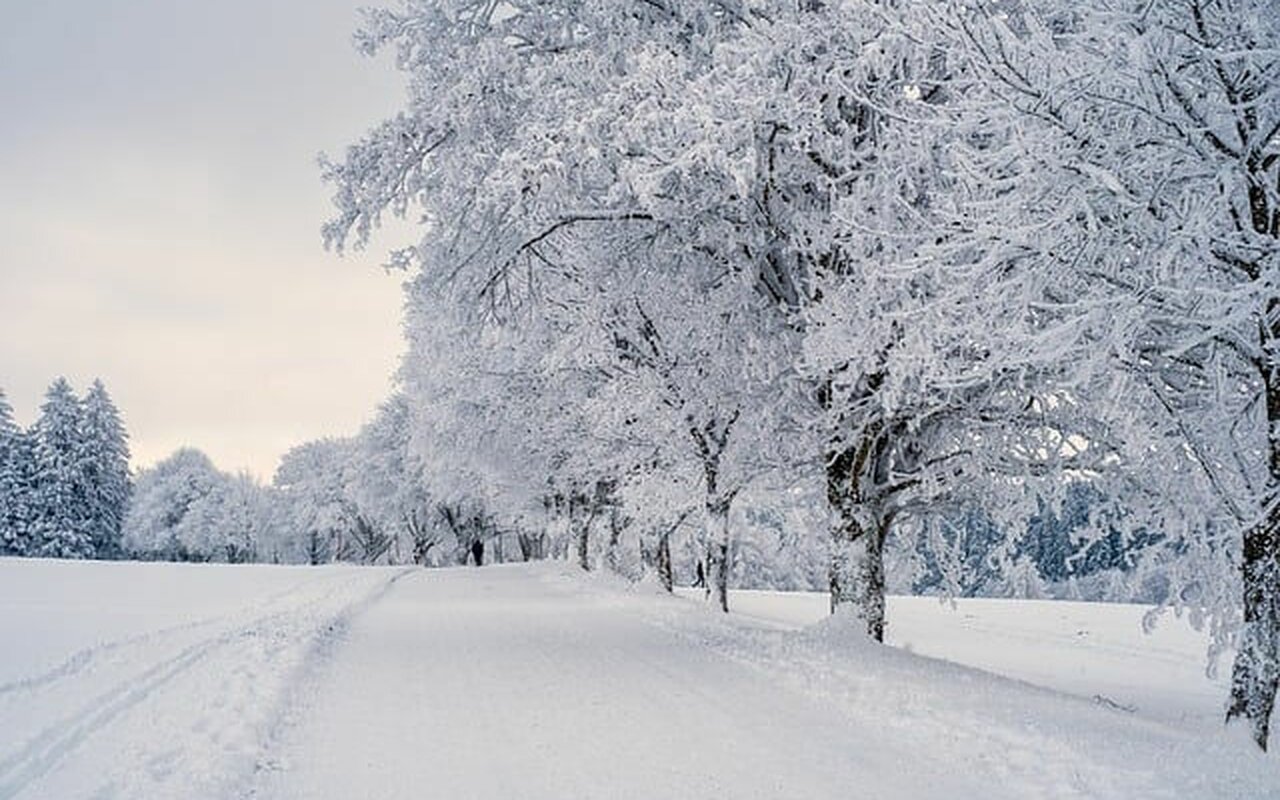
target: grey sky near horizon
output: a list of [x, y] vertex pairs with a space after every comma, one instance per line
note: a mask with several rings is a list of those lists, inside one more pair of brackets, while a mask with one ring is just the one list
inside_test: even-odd
[[377, 267], [393, 241], [377, 239], [367, 252], [338, 257], [322, 249], [318, 229], [328, 214], [330, 189], [320, 182], [316, 153], [336, 153], [400, 104], [402, 82], [388, 59], [363, 59], [349, 44], [363, 0], [73, 0], [33, 3], [0, 0], [6, 25], [0, 28], [0, 381], [22, 424], [30, 424], [52, 378], [65, 374], [80, 391], [101, 376], [125, 416], [136, 466], [147, 466], [183, 444], [204, 449], [219, 466], [269, 478], [282, 452], [310, 438], [353, 433], [386, 395], [400, 351], [400, 278]]

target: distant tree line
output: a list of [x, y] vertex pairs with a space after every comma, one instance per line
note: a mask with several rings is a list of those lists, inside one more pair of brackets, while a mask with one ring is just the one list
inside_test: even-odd
[[373, 419], [354, 436], [313, 440], [287, 451], [269, 485], [248, 474], [231, 474], [218, 469], [203, 452], [186, 447], [137, 475], [133, 500], [124, 524], [123, 548], [132, 557], [147, 560], [321, 564], [325, 563], [455, 565], [525, 560], [546, 554], [546, 538], [540, 530], [498, 525], [483, 503], [429, 490], [429, 477], [409, 451], [409, 418], [403, 398], [396, 396], [380, 406]]
[[201, 451], [187, 446], [133, 476], [130, 472], [128, 438], [120, 413], [102, 382], [96, 380], [82, 398], [63, 377], [50, 385], [36, 420], [28, 429], [18, 425], [6, 394], [0, 389], [0, 556], [246, 563], [475, 564], [544, 557], [549, 539], [541, 530], [499, 524], [481, 501], [426, 490], [427, 476], [409, 451], [408, 410], [400, 396], [391, 398], [356, 436], [308, 441], [286, 453], [270, 485], [249, 474], [223, 472]]
[[[394, 394], [355, 437], [312, 440], [288, 451], [270, 484], [219, 469], [203, 451], [185, 447], [130, 479], [128, 438], [117, 409], [100, 380], [81, 399], [64, 378], [51, 384], [37, 421], [27, 430], [18, 426], [4, 394], [0, 391], [0, 553], [18, 556], [243, 563], [477, 564], [553, 556], [574, 557], [580, 536], [570, 517], [590, 517], [583, 530], [600, 529], [604, 535], [586, 538], [589, 558], [633, 579], [658, 570], [659, 552], [607, 491], [598, 497], [548, 496], [541, 505], [544, 514], [504, 519], [483, 492], [469, 491], [446, 480], [448, 465], [429, 471], [411, 449], [411, 420], [405, 397]], [[1026, 522], [1030, 533], [1013, 550], [1003, 546], [1011, 540], [981, 509], [973, 508], [894, 546], [895, 560], [903, 565], [888, 578], [892, 590], [925, 594], [941, 592], [962, 596], [1068, 594], [1097, 599], [1126, 599], [1142, 595], [1142, 587], [1126, 583], [1143, 542], [1125, 541], [1117, 534], [1085, 541], [1072, 536], [1104, 500], [1082, 484], [1070, 491], [1060, 516], [1045, 508]], [[822, 523], [804, 516], [809, 500], [755, 491], [744, 498], [734, 520], [739, 533], [729, 553], [732, 585], [743, 588], [823, 589], [828, 553], [812, 531]], [[696, 521], [687, 513], [670, 527], [666, 562], [672, 583], [692, 583], [702, 557]]]
[[122, 552], [122, 531], [131, 491], [127, 437], [119, 412], [101, 381], [95, 381], [84, 397], [79, 397], [65, 378], [57, 378], [49, 387], [37, 421], [26, 430], [15, 423], [11, 405], [0, 390], [0, 554], [60, 558], [118, 558]]

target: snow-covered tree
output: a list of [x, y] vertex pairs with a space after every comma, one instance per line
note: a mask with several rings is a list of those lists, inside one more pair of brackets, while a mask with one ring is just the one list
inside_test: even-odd
[[957, 8], [952, 20], [955, 44], [996, 99], [991, 113], [1018, 127], [1023, 148], [1018, 184], [1052, 189], [1057, 208], [1034, 219], [1012, 208], [1034, 234], [1033, 251], [1074, 280], [1075, 291], [1059, 299], [1058, 308], [1108, 307], [1113, 326], [1096, 350], [1115, 366], [1115, 377], [1087, 398], [1118, 444], [1108, 495], [1122, 499], [1132, 525], [1160, 531], [1176, 561], [1170, 600], [1208, 613], [1222, 637], [1238, 629], [1229, 719], [1243, 719], [1264, 748], [1280, 675], [1280, 526], [1275, 513], [1280, 481], [1280, 398], [1276, 353], [1280, 333], [1274, 275], [1280, 263], [1280, 88], [1275, 52], [1280, 45], [1280, 17], [1267, 0], [1185, 1], [1136, 6], [1098, 0], [1086, 3], [1031, 2]]
[[248, 474], [234, 475], [219, 470], [203, 452], [185, 447], [164, 460], [138, 474], [129, 511], [124, 522], [123, 548], [131, 556], [148, 559], [240, 563], [256, 561], [293, 562], [306, 560], [302, 549], [289, 539], [280, 522], [282, 504], [279, 497]]
[[734, 587], [799, 591], [822, 591], [828, 589], [829, 573], [828, 539], [824, 534], [827, 521], [817, 479], [806, 485], [780, 490], [749, 490], [738, 503], [731, 577]]
[[[437, 235], [398, 257], [427, 264], [433, 279], [415, 284], [410, 293], [436, 294], [436, 270], [450, 276], [467, 266], [450, 296], [507, 309], [541, 298], [566, 310], [555, 320], [597, 336], [592, 351], [615, 365], [623, 361], [619, 343], [638, 334], [639, 315], [661, 313], [661, 301], [647, 296], [637, 309], [620, 269], [611, 277], [608, 264], [668, 226], [671, 232], [644, 264], [651, 291], [663, 281], [654, 273], [671, 253], [687, 253], [665, 265], [666, 273], [687, 272], [686, 286], [726, 286], [731, 303], [744, 303], [738, 268], [726, 269], [719, 252], [698, 255], [694, 222], [707, 216], [700, 208], [659, 200], [665, 185], [680, 179], [677, 169], [655, 171], [656, 154], [627, 155], [628, 146], [640, 143], [641, 126], [610, 132], [608, 119], [623, 119], [646, 94], [672, 54], [693, 70], [710, 65], [711, 45], [747, 24], [715, 4], [674, 4], [668, 8], [621, 9], [608, 3], [565, 4], [561, 7], [518, 3], [500, 13], [477, 4], [444, 15], [430, 3], [410, 3], [401, 11], [372, 12], [362, 40], [366, 47], [399, 46], [413, 80], [409, 111], [375, 131], [326, 172], [338, 185], [339, 216], [325, 231], [332, 245], [363, 239], [385, 209], [403, 213], [411, 202], [422, 205]], [[544, 471], [525, 485], [544, 484], [559, 472], [559, 489], [584, 561], [603, 486], [617, 486], [621, 473], [653, 461], [630, 451], [621, 458], [585, 458], [578, 448], [596, 437], [582, 435], [595, 420], [574, 429], [570, 386], [580, 389], [578, 400], [625, 392], [619, 384], [607, 389], [585, 366], [532, 359], [524, 375], [553, 374], [556, 392], [514, 391], [512, 399], [543, 397], [542, 420], [557, 420], [564, 427], [538, 426], [534, 438], [562, 429], [571, 442], [534, 448]], [[723, 563], [728, 505], [740, 487], [718, 464], [741, 410], [707, 405], [689, 420], [690, 403], [674, 429], [695, 454], [697, 481], [704, 486], [714, 562]], [[694, 350], [667, 353], [690, 375], [700, 355]], [[681, 387], [686, 395], [732, 388], [709, 377], [702, 384]], [[721, 341], [733, 342], [742, 331], [735, 321], [719, 320]], [[705, 195], [733, 187], [708, 174]], [[665, 111], [651, 104], [641, 119], [655, 122]], [[695, 121], [680, 116], [681, 133], [697, 134]], [[682, 184], [697, 193], [701, 181], [690, 173]], [[649, 367], [649, 384], [671, 386]], [[596, 325], [595, 314], [611, 315], [614, 322]], [[484, 68], [458, 70], [467, 60]], [[642, 208], [642, 193], [655, 208]], [[631, 329], [608, 332], [614, 323]]]
[[119, 414], [101, 382], [97, 380], [82, 402], [64, 379], [58, 378], [49, 389], [39, 418], [30, 431], [23, 431], [13, 423], [11, 406], [0, 392], [0, 544], [0, 551], [16, 554], [82, 558], [112, 558], [120, 556], [121, 529], [128, 502], [130, 487], [126, 435]]
[[93, 531], [88, 513], [89, 491], [88, 471], [82, 437], [83, 405], [65, 379], [59, 377], [49, 388], [34, 430], [34, 471], [29, 554], [56, 558], [91, 558], [94, 554]]
[[230, 475], [219, 473], [207, 493], [194, 499], [178, 524], [174, 527], [173, 534], [182, 552], [209, 561], [232, 563], [247, 563], [278, 555], [267, 550], [272, 546], [273, 520], [268, 491], [249, 475]]
[[[656, 241], [641, 258], [595, 256], [595, 263], [608, 264], [608, 270], [578, 271], [577, 282], [586, 292], [558, 291], [568, 309], [550, 312], [555, 324], [564, 330], [574, 369], [602, 376], [597, 392], [583, 400], [587, 459], [607, 469], [623, 498], [637, 499], [625, 509], [624, 517], [658, 529], [671, 523], [647, 513], [657, 507], [675, 511], [692, 506], [700, 510], [705, 568], [716, 604], [726, 610], [731, 548], [730, 513], [735, 497], [770, 469], [790, 466], [784, 447], [792, 437], [781, 435], [780, 426], [793, 399], [787, 379], [792, 359], [789, 337], [775, 327], [776, 318], [755, 290], [754, 279], [721, 270], [708, 263], [681, 263], [678, 246], [666, 250]], [[674, 491], [671, 498], [655, 498], [657, 490]]]
[[345, 491], [355, 505], [363, 522], [357, 527], [368, 555], [380, 547], [385, 547], [383, 555], [398, 563], [409, 562], [427, 566], [436, 557], [445, 537], [421, 465], [410, 449], [412, 422], [409, 404], [403, 394], [395, 394], [380, 406], [373, 420], [358, 433]]
[[[420, 479], [429, 489], [439, 523], [451, 533], [457, 563], [465, 561], [474, 546], [479, 555], [485, 541], [505, 529], [531, 536], [529, 521], [543, 516], [543, 501], [549, 492], [553, 461], [564, 456], [564, 444], [579, 438], [582, 428], [572, 429], [572, 408], [557, 405], [566, 395], [547, 390], [559, 381], [565, 390], [576, 381], [570, 374], [552, 375], [541, 367], [548, 341], [537, 328], [519, 328], [485, 319], [471, 303], [458, 302], [450, 290], [422, 281], [409, 288], [406, 328], [410, 344], [400, 374], [410, 415], [409, 457], [421, 468]], [[562, 473], [566, 484], [574, 479]]]
[[87, 483], [87, 513], [95, 555], [100, 558], [117, 557], [121, 550], [122, 529], [131, 491], [127, 435], [118, 410], [100, 380], [96, 380], [84, 398], [81, 436]]
[[24, 555], [29, 545], [28, 535], [31, 498], [32, 449], [28, 435], [14, 421], [12, 408], [2, 390], [0, 390], [0, 554], [13, 555]]
[[358, 511], [348, 495], [347, 482], [356, 449], [354, 440], [328, 438], [305, 443], [292, 449], [284, 455], [273, 479], [273, 484], [284, 507], [294, 538], [302, 543], [310, 563], [357, 560], [361, 547], [352, 534], [356, 530]]
[[203, 452], [190, 448], [183, 448], [150, 468], [140, 471], [135, 482], [131, 505], [125, 519], [123, 533], [123, 546], [126, 552], [138, 557], [166, 560], [206, 560], [208, 551], [190, 549], [191, 536], [181, 537], [183, 523], [193, 508], [211, 494], [222, 481], [224, 477]]

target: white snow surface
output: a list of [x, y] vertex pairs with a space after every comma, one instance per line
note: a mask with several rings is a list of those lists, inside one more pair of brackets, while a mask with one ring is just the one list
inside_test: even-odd
[[1280, 796], [1280, 761], [1219, 728], [1224, 681], [1203, 676], [1204, 638], [1174, 619], [1144, 637], [1138, 608], [1103, 604], [960, 600], [954, 608], [923, 598], [894, 598], [890, 605], [891, 648], [867, 644], [845, 618], [824, 619], [822, 596], [737, 592], [727, 619], [696, 601], [551, 564], [431, 570], [0, 561], [0, 798], [617, 798], [715, 796], [727, 798], [1272, 798]]
[[263, 748], [287, 701], [288, 691], [315, 661], [322, 643], [338, 633], [349, 616], [383, 590], [401, 571], [349, 568], [241, 567], [0, 559], [0, 794], [0, 798], [232, 798], [253, 779]]
[[[937, 598], [889, 596], [887, 641], [904, 650], [965, 665], [1083, 697], [1105, 706], [1131, 711], [1140, 716], [1212, 732], [1221, 727], [1230, 681], [1231, 650], [1220, 655], [1208, 672], [1209, 635], [1168, 611], [1158, 616], [1153, 630], [1144, 636], [1142, 626], [1150, 607], [1130, 604], [1041, 600], [971, 598], [948, 602]], [[826, 593], [802, 592], [741, 591], [733, 593], [733, 615], [752, 623], [784, 630], [795, 630], [821, 622], [829, 613], [829, 597]], [[678, 589], [686, 598], [702, 597], [698, 590]]]

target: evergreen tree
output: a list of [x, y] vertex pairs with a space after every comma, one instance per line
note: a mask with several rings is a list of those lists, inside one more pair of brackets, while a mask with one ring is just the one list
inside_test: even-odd
[[96, 380], [84, 399], [80, 442], [86, 481], [86, 518], [95, 556], [99, 558], [114, 558], [120, 555], [123, 523], [131, 491], [127, 436], [117, 408], [100, 380]]
[[12, 409], [4, 393], [0, 389], [0, 555], [23, 555], [26, 550], [27, 511], [29, 504], [30, 447], [26, 433], [14, 422]]
[[87, 479], [81, 434], [83, 411], [82, 404], [65, 378], [58, 378], [50, 387], [35, 426], [34, 446], [35, 464], [32, 524], [30, 530], [29, 555], [64, 558], [86, 558], [93, 556], [93, 544], [87, 512]]

